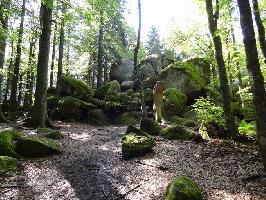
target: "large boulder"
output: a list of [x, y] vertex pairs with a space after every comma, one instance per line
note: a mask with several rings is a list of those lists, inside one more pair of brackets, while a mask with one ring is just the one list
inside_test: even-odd
[[122, 138], [122, 157], [125, 159], [129, 159], [131, 158], [140, 156], [148, 152], [152, 151], [152, 150], [155, 145], [155, 141], [153, 137], [145, 133], [142, 133], [141, 131], [138, 131], [134, 132], [130, 132], [125, 134]]
[[38, 134], [42, 137], [50, 139], [57, 140], [62, 139], [64, 137], [63, 133], [62, 133], [58, 130], [56, 130], [48, 128], [38, 128], [37, 131]]
[[134, 81], [123, 81], [121, 84], [121, 90], [124, 91], [129, 90], [134, 88]]
[[162, 54], [161, 59], [161, 63], [162, 69], [163, 69], [169, 65], [170, 64], [176, 61], [174, 51], [168, 50]]
[[146, 58], [140, 62], [140, 64], [141, 66], [146, 64], [150, 64], [151, 65], [153, 69], [156, 74], [160, 71], [161, 71], [162, 67], [161, 59], [161, 55], [157, 54], [150, 54], [152, 55], [148, 55], [147, 58]]
[[36, 137], [23, 137], [17, 142], [16, 146], [17, 146], [16, 150], [18, 154], [24, 157], [44, 157], [52, 155], [60, 154], [61, 153], [63, 148], [57, 143], [52, 140], [44, 138]]
[[202, 192], [201, 191], [195, 182], [189, 178], [184, 176], [178, 176], [170, 182], [166, 190], [166, 200], [202, 200], [203, 198]]
[[94, 97], [98, 99], [103, 100], [108, 96], [110, 95], [114, 95], [121, 92], [121, 90], [120, 85], [118, 81], [114, 80], [115, 81], [111, 81], [107, 83], [99, 88], [95, 90]]
[[115, 123], [121, 125], [127, 125], [134, 124], [132, 125], [138, 124], [140, 120], [138, 116], [137, 116], [132, 112], [123, 112], [125, 113], [118, 114], [115, 119]]
[[92, 98], [93, 94], [93, 90], [85, 83], [83, 81], [72, 78], [73, 77], [63, 75], [60, 81], [60, 95], [63, 96], [72, 96], [79, 99], [86, 101], [91, 98]]
[[6, 156], [0, 156], [0, 176], [11, 174], [14, 174], [16, 172], [18, 164], [18, 160], [15, 158], [10, 157]]
[[185, 94], [179, 90], [175, 88], [168, 88], [170, 89], [166, 89], [163, 93], [164, 97], [163, 98], [163, 114], [165, 118], [169, 118], [169, 117], [177, 115], [181, 112], [187, 101], [187, 98]]
[[182, 126], [178, 125], [172, 125], [174, 126], [168, 127], [162, 130], [160, 134], [163, 138], [171, 140], [190, 140], [194, 138], [195, 137], [195, 133], [194, 132], [187, 129]]
[[124, 58], [125, 59], [120, 59], [122, 60], [118, 63], [114, 64], [111, 66], [110, 75], [110, 80], [116, 80], [120, 83], [122, 83], [124, 81], [133, 81], [134, 79], [134, 65], [133, 61], [129, 60]]
[[98, 109], [94, 109], [96, 110], [89, 111], [88, 114], [88, 121], [90, 124], [99, 125], [104, 125], [109, 123], [110, 121], [110, 120], [107, 116], [103, 111], [104, 110]]
[[153, 70], [153, 66], [149, 63], [147, 63], [145, 64], [140, 66], [140, 77], [141, 81], [142, 81], [152, 78], [156, 77], [156, 73], [154, 69]]
[[189, 101], [191, 101], [195, 99], [204, 94], [203, 90], [205, 89], [206, 85], [205, 81], [197, 70], [196, 68], [189, 64], [181, 62], [176, 62], [174, 63], [173, 63], [163, 70], [160, 78], [163, 82], [164, 80], [164, 85], [165, 89], [171, 88], [175, 88], [180, 90], [187, 95]]
[[140, 122], [140, 129], [145, 132], [151, 135], [159, 135], [161, 131], [161, 127], [160, 126], [157, 122], [152, 119], [145, 117], [147, 118], [142, 118]]
[[69, 96], [70, 97], [64, 97], [59, 103], [59, 112], [61, 120], [71, 120], [69, 119], [78, 120], [82, 120], [87, 119], [88, 111], [96, 109], [96, 108], [93, 104], [82, 101], [73, 97]]

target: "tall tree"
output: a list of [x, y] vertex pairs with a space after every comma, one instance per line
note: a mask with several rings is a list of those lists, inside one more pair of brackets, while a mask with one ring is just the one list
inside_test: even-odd
[[[1, 30], [4, 32], [0, 32], [0, 70], [2, 70], [4, 65], [5, 57], [6, 43], [8, 24], [8, 15], [5, 11], [9, 9], [10, 1], [11, 0], [2, 0], [0, 4], [0, 14]], [[1, 103], [2, 97], [2, 75], [0, 71], [0, 103]], [[2, 112], [1, 104], [0, 105], [0, 122], [4, 122], [5, 121], [4, 116]]]
[[50, 87], [52, 88], [54, 84], [54, 72], [55, 60], [56, 48], [56, 44], [57, 34], [56, 36], [57, 28], [57, 24], [58, 23], [54, 22], [55, 23], [53, 32], [54, 36], [53, 34], [53, 40], [52, 55], [51, 67], [50, 72]]
[[218, 67], [220, 83], [220, 89], [222, 97], [222, 100], [225, 118], [227, 130], [227, 136], [232, 137], [236, 136], [237, 132], [236, 128], [235, 121], [231, 106], [231, 94], [229, 89], [227, 73], [226, 71], [224, 59], [223, 57], [222, 42], [221, 38], [217, 31], [218, 31], [219, 8], [219, 0], [216, 0], [216, 10], [214, 13], [212, 0], [205, 0], [206, 5], [206, 9], [208, 16], [208, 20], [210, 32], [212, 36], [215, 49], [215, 54], [216, 60]]
[[65, 17], [64, 17], [66, 10], [66, 4], [62, 1], [61, 0], [62, 6], [62, 10], [61, 8], [62, 15], [60, 27], [60, 32], [59, 47], [59, 51], [58, 66], [57, 81], [56, 90], [57, 88], [57, 92], [59, 95], [61, 88], [61, 86], [60, 86], [63, 73], [63, 62], [64, 52], [65, 34]]
[[47, 0], [45, 1], [43, 0], [41, 6], [41, 15], [40, 15], [42, 31], [40, 36], [39, 43], [39, 50], [37, 68], [37, 77], [36, 82], [35, 99], [34, 106], [33, 110], [31, 114], [31, 125], [34, 127], [44, 127], [46, 126], [47, 114], [47, 85], [48, 79], [47, 81], [48, 69], [49, 54], [50, 46], [51, 28], [53, 1], [51, 0]]
[[103, 38], [104, 30], [103, 30], [104, 28], [103, 13], [104, 12], [100, 11], [100, 24], [99, 28], [98, 43], [98, 62], [97, 79], [97, 87], [100, 87], [103, 83]]
[[160, 37], [158, 31], [158, 29], [153, 25], [152, 25], [149, 32], [148, 37], [146, 48], [147, 49], [149, 54], [159, 54], [160, 56], [162, 49], [162, 47], [160, 43]]
[[22, 47], [22, 43], [24, 28], [24, 22], [26, 7], [26, 0], [23, 0], [21, 11], [21, 18], [20, 25], [18, 33], [18, 40], [16, 54], [15, 62], [14, 66], [14, 70], [12, 78], [11, 88], [10, 105], [10, 110], [12, 111], [16, 111], [18, 108], [17, 96], [17, 92], [19, 76], [20, 67], [21, 61]]
[[264, 78], [261, 71], [258, 57], [258, 53], [256, 43], [255, 34], [252, 17], [251, 9], [249, 1], [237, 0], [239, 8], [240, 14], [240, 22], [242, 30], [243, 38], [245, 49], [247, 64], [247, 68], [253, 80], [253, 89], [252, 87], [253, 95], [253, 99], [255, 107], [256, 122], [256, 126], [259, 146], [263, 161], [264, 167], [265, 172], [266, 170], [266, 96], [264, 82]]
[[264, 62], [266, 65], [266, 46], [265, 33], [265, 29], [261, 18], [259, 9], [258, 2], [257, 0], [252, 0], [253, 4], [253, 10], [255, 18], [255, 20], [258, 30], [259, 41], [262, 52], [264, 58]]

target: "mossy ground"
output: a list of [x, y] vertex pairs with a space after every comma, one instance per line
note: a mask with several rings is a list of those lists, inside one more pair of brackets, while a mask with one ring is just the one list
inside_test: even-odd
[[21, 138], [22, 137], [20, 133], [15, 131], [9, 130], [5, 131], [0, 132], [0, 155], [3, 156], [17, 157], [17, 154], [15, 148], [15, 142]]
[[166, 192], [166, 200], [202, 200], [203, 198], [201, 192], [196, 183], [192, 180], [184, 176], [179, 176], [172, 180], [168, 186]]
[[10, 174], [14, 174], [16, 172], [18, 164], [18, 160], [15, 158], [10, 157], [6, 156], [0, 156], [0, 176]]

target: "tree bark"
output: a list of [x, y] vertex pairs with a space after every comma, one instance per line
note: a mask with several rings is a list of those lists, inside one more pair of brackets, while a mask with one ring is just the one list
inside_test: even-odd
[[213, 41], [215, 48], [215, 55], [218, 67], [219, 76], [220, 84], [220, 89], [222, 97], [222, 100], [225, 118], [227, 130], [227, 132], [226, 136], [230, 137], [234, 137], [237, 135], [237, 131], [234, 117], [231, 106], [231, 96], [228, 83], [228, 79], [223, 56], [222, 44], [221, 37], [218, 35], [217, 30], [217, 26], [219, 15], [219, 2], [220, 1], [216, 0], [216, 9], [217, 9], [215, 13], [213, 11], [213, 7], [212, 0], [205, 0], [206, 5], [206, 9], [208, 16], [209, 27], [211, 35], [212, 35]]
[[249, 1], [237, 0], [239, 8], [240, 14], [240, 22], [242, 30], [244, 44], [247, 62], [247, 68], [253, 80], [253, 99], [255, 107], [256, 123], [257, 134], [260, 152], [261, 154], [264, 166], [264, 170], [266, 171], [266, 108], [265, 106], [266, 96], [264, 84], [264, 79], [261, 71], [258, 57], [258, 53], [256, 43], [254, 27], [253, 25], [251, 9]]
[[18, 39], [16, 55], [14, 67], [14, 71], [13, 73], [11, 87], [10, 106], [10, 110], [13, 111], [17, 111], [18, 107], [17, 96], [17, 90], [19, 77], [21, 60], [22, 48], [22, 43], [24, 28], [24, 22], [26, 7], [26, 0], [23, 0], [23, 2], [21, 10], [21, 18], [19, 31], [18, 35]]
[[101, 85], [102, 87], [103, 81], [103, 36], [104, 32], [103, 27], [104, 26], [103, 21], [103, 14], [101, 11], [100, 16], [100, 24], [99, 28], [98, 43], [98, 61], [97, 78], [97, 87], [98, 89]]
[[9, 63], [7, 75], [6, 86], [5, 90], [4, 99], [3, 101], [6, 103], [7, 103], [9, 93], [11, 78], [11, 73], [13, 64], [14, 48], [14, 42], [12, 39], [11, 46], [11, 55]]
[[18, 94], [18, 98], [17, 102], [18, 106], [20, 106], [22, 99], [22, 95], [23, 81], [23, 75], [21, 74], [19, 75], [19, 79], [18, 92], [19, 90]]
[[266, 65], [266, 45], [265, 34], [265, 30], [260, 14], [258, 5], [258, 1], [256, 0], [252, 0], [253, 4], [253, 9], [255, 20], [258, 30], [259, 41], [262, 52], [264, 58], [264, 62]]
[[[0, 38], [0, 70], [2, 70], [4, 66], [5, 56], [6, 45], [6, 41], [7, 35], [6, 37], [8, 26], [8, 15], [4, 15], [6, 14], [2, 12], [0, 12], [0, 17], [1, 27], [4, 32], [4, 34], [2, 38]], [[3, 114], [1, 106], [2, 98], [2, 82], [3, 78], [1, 74], [0, 75], [0, 122], [4, 122], [6, 121]], [[2, 8], [9, 9], [10, 2], [9, 0], [5, 0], [0, 3], [2, 4], [0, 4]]]
[[162, 117], [163, 101], [163, 89], [164, 91], [163, 82], [161, 81], [157, 81], [155, 86], [154, 89], [153, 94], [154, 92], [154, 103], [153, 108], [155, 116], [156, 121], [159, 123], [163, 122], [162, 121]]
[[54, 83], [54, 70], [55, 62], [56, 46], [56, 34], [57, 28], [57, 24], [55, 21], [54, 31], [53, 40], [52, 55], [51, 67], [50, 72], [50, 88], [52, 88]]
[[[42, 30], [41, 35], [39, 41], [39, 51], [37, 69], [37, 77], [36, 82], [35, 99], [34, 106], [33, 110], [31, 114], [32, 119], [31, 124], [34, 127], [44, 127], [46, 126], [47, 114], [47, 85], [48, 79], [47, 81], [48, 69], [49, 54], [50, 46], [51, 29], [52, 11], [52, 5], [42, 3], [41, 5], [42, 15], [41, 20], [42, 18]], [[49, 3], [53, 4], [53, 1], [49, 1]]]

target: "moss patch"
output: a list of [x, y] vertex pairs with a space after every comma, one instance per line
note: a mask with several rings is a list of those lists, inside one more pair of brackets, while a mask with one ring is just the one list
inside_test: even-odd
[[115, 122], [116, 124], [123, 125], [138, 124], [140, 120], [139, 118], [134, 115], [130, 112], [126, 112], [121, 114], [120, 114], [116, 117]]
[[198, 187], [196, 183], [192, 180], [184, 176], [180, 176], [171, 181], [167, 188], [166, 193], [166, 200], [202, 200], [203, 198], [201, 191]]
[[20, 133], [15, 131], [8, 130], [6, 131], [0, 132], [0, 155], [2, 156], [17, 157], [17, 156], [15, 149], [15, 142], [21, 138], [22, 137]]
[[0, 176], [11, 174], [14, 174], [15, 173], [17, 169], [18, 161], [16, 158], [14, 158], [6, 156], [0, 156]]
[[155, 121], [153, 119], [147, 118], [142, 118], [140, 122], [140, 129], [145, 132], [151, 135], [159, 135], [161, 130], [161, 128], [159, 124]]
[[183, 127], [179, 125], [175, 125], [170, 127], [169, 127], [162, 130], [160, 134], [163, 138], [171, 140], [189, 140], [194, 138], [195, 137], [195, 133], [186, 129]]
[[104, 100], [107, 96], [112, 95], [116, 95], [114, 94], [120, 93], [121, 90], [120, 85], [118, 81], [114, 80], [114, 81], [109, 82], [99, 88], [95, 90], [94, 97], [98, 99]]
[[52, 140], [44, 138], [34, 137], [22, 137], [17, 143], [17, 147], [16, 149], [18, 154], [24, 157], [43, 157], [52, 155], [56, 154], [60, 154], [62, 151], [62, 146], [57, 143], [56, 143]]
[[152, 149], [155, 145], [155, 139], [148, 135], [142, 136], [144, 135], [138, 135], [135, 133], [129, 133], [122, 137], [122, 154], [123, 158], [127, 159], [138, 156], [142, 155], [147, 152], [151, 151]]
[[195, 121], [182, 118], [178, 117], [179, 116], [176, 116], [172, 117], [170, 121], [175, 124], [180, 125], [182, 125], [188, 127], [193, 127], [197, 126], [196, 122]]
[[59, 130], [55, 130], [48, 128], [38, 128], [37, 131], [37, 133], [46, 138], [56, 140], [62, 139], [64, 136]]
[[169, 116], [172, 116], [177, 115], [181, 112], [187, 101], [187, 98], [185, 94], [179, 90], [174, 88], [170, 88], [164, 91], [163, 107], [163, 111], [165, 118], [169, 118]]

